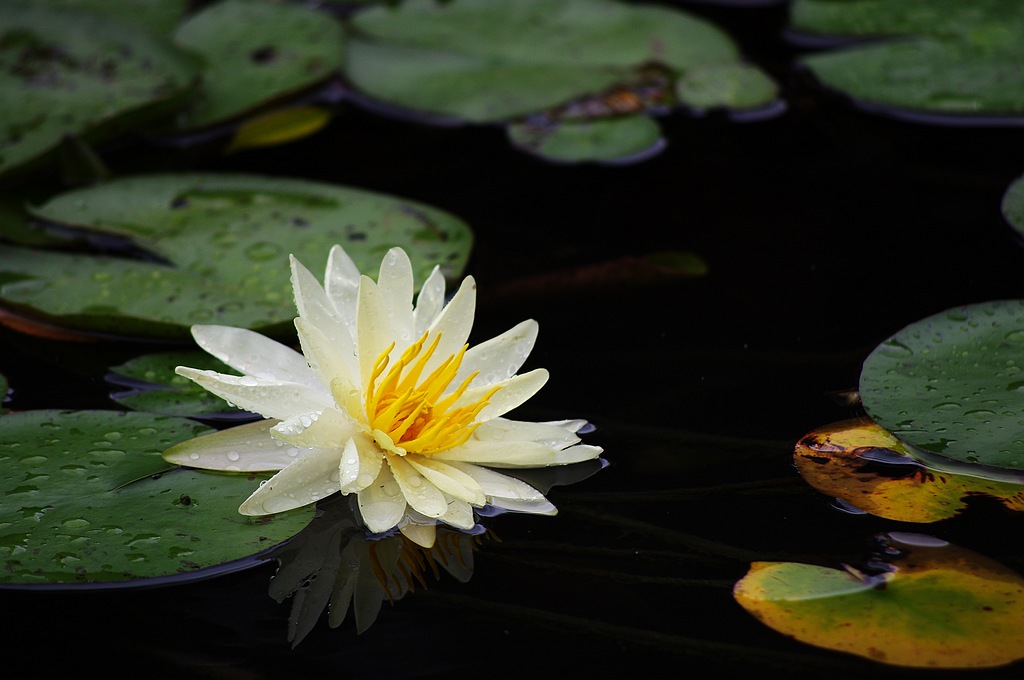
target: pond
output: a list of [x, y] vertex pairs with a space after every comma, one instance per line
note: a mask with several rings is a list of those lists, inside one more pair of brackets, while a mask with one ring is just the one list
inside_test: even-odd
[[[478, 303], [471, 341], [485, 340], [530, 317], [540, 323], [537, 343], [524, 368], [547, 367], [552, 378], [515, 416], [528, 421], [585, 418], [584, 443], [603, 447], [603, 466], [547, 491], [557, 516], [508, 513], [480, 517], [485, 533], [459, 539], [473, 560], [461, 579], [422, 560], [412, 593], [383, 606], [370, 627], [358, 633], [351, 617], [335, 628], [321, 615], [293, 648], [288, 636], [294, 597], [271, 597], [278, 561], [262, 557], [195, 581], [148, 584], [145, 588], [1, 589], [7, 654], [34, 671], [138, 672], [155, 677], [261, 677], [424, 678], [474, 672], [498, 677], [685, 673], [773, 672], [820, 677], [918, 676], [921, 672], [799, 642], [764, 625], [737, 603], [732, 590], [756, 562], [803, 562], [831, 566], [864, 565], [880, 534], [904, 532], [934, 536], [1024, 574], [1024, 516], [981, 496], [966, 511], [934, 523], [914, 523], [861, 513], [808, 485], [794, 465], [794, 446], [810, 431], [865, 413], [854, 398], [863, 362], [878, 344], [912, 322], [960, 305], [1022, 297], [1024, 248], [999, 208], [1009, 185], [1024, 173], [1021, 126], [918, 123], [869, 111], [820, 86], [792, 63], [802, 49], [785, 39], [788, 5], [674, 4], [717, 23], [735, 37], [745, 55], [778, 82], [786, 108], [743, 120], [715, 110], [701, 117], [676, 110], [657, 119], [667, 145], [652, 157], [629, 163], [557, 163], [515, 149], [497, 125], [438, 126], [390, 116], [343, 100], [328, 126], [300, 140], [223, 155], [207, 144], [179, 150], [137, 140], [108, 150], [103, 159], [116, 176], [147, 169], [248, 173], [302, 178], [399, 196], [440, 208], [471, 225], [474, 243], [464, 271], [477, 279]], [[117, 409], [108, 369], [142, 353], [181, 348], [186, 344], [111, 338], [96, 342], [59, 341], [4, 327], [0, 371], [11, 387], [6, 409]], [[636, 262], [659, 252], [693, 253], [704, 270], [654, 274]], [[1016, 678], [1020, 661], [983, 674]], [[28, 181], [10, 183], [15, 190], [36, 191]]]

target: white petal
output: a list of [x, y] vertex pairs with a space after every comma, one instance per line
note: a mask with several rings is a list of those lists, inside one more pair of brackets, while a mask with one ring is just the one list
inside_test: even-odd
[[448, 502], [448, 511], [443, 515], [439, 519], [445, 523], [467, 531], [475, 526], [476, 521], [472, 506], [464, 500], [449, 497]]
[[578, 445], [563, 449], [553, 449], [538, 442], [490, 442], [471, 439], [459, 446], [433, 454], [434, 459], [475, 463], [491, 467], [533, 467], [569, 464], [594, 459], [603, 451], [600, 447], [585, 445]]
[[412, 508], [428, 517], [439, 517], [448, 511], [447, 501], [441, 491], [400, 456], [394, 455], [387, 455], [387, 462], [407, 502]]
[[382, 465], [379, 474], [373, 483], [358, 493], [358, 503], [363, 520], [369, 530], [374, 533], [382, 533], [395, 527], [404, 517], [407, 506], [406, 500], [392, 474], [389, 466]]
[[379, 475], [383, 462], [383, 453], [372, 440], [360, 434], [353, 437], [349, 442], [354, 445], [358, 458], [356, 470], [342, 468], [341, 489], [342, 493], [359, 492], [371, 485]]
[[313, 449], [283, 469], [262, 485], [239, 507], [239, 512], [246, 515], [263, 515], [281, 512], [315, 502], [339, 490], [338, 473], [338, 466], [340, 451], [336, 449]]
[[333, 406], [334, 402], [333, 397], [325, 391], [298, 383], [256, 378], [251, 376], [233, 376], [205, 370], [199, 370], [186, 367], [176, 367], [176, 373], [192, 380], [207, 390], [221, 397], [230, 403], [242, 409], [259, 413], [268, 418], [285, 419], [296, 413], [317, 411]]
[[[364, 275], [360, 282], [356, 321], [356, 346], [360, 372], [359, 385], [368, 385], [370, 381], [376, 361], [395, 339], [391, 333], [391, 326], [387, 318], [387, 312], [376, 284]], [[405, 348], [396, 348], [398, 354]], [[392, 357], [396, 352], [392, 350]]]
[[431, 326], [443, 307], [446, 283], [439, 266], [435, 266], [427, 279], [421, 286], [413, 314], [414, 320], [414, 328], [413, 335], [418, 338]]
[[555, 449], [561, 449], [580, 442], [580, 437], [574, 433], [587, 422], [582, 420], [574, 421], [562, 421], [554, 423], [548, 423], [510, 420], [503, 418], [495, 418], [480, 425], [474, 432], [474, 438], [483, 441], [531, 441], [538, 442]]
[[335, 245], [330, 249], [325, 275], [324, 286], [326, 294], [334, 306], [335, 312], [339, 317], [354, 320], [360, 273], [353, 261], [340, 245]]
[[299, 261], [291, 257], [291, 279], [298, 315], [319, 328], [324, 335], [336, 345], [338, 353], [354, 352], [354, 316], [343, 316], [338, 313], [333, 302], [328, 297], [326, 292], [319, 282]]
[[320, 384], [329, 390], [333, 380], [340, 377], [354, 383], [359, 382], [358, 364], [353, 343], [340, 343], [328, 337], [319, 327], [302, 317], [297, 317], [294, 323], [305, 360], [309, 365], [307, 371], [315, 375]]
[[452, 299], [441, 311], [430, 328], [430, 342], [437, 333], [442, 334], [436, 351], [425, 370], [425, 374], [429, 374], [441, 362], [459, 351], [466, 342], [470, 334], [474, 320], [476, 299], [476, 286], [473, 277], [469, 276], [464, 279]]
[[334, 408], [329, 408], [319, 412], [303, 413], [283, 420], [272, 429], [271, 436], [290, 445], [309, 448], [343, 448], [348, 440], [361, 429], [340, 411]]
[[549, 375], [546, 369], [536, 369], [490, 385], [483, 385], [469, 389], [463, 395], [452, 407], [455, 408], [474, 403], [480, 399], [490, 390], [498, 384], [502, 387], [490, 397], [488, 405], [481, 410], [477, 417], [477, 421], [487, 421], [498, 417], [522, 404], [539, 391], [548, 380]]
[[517, 512], [553, 516], [557, 514], [557, 508], [547, 500], [539, 501], [522, 501], [510, 499], [495, 498], [491, 504], [495, 507]]
[[458, 386], [472, 373], [480, 372], [471, 385], [487, 385], [501, 381], [515, 375], [528, 357], [536, 341], [539, 326], [534, 320], [527, 320], [500, 335], [467, 349], [461, 368], [451, 384]]
[[474, 478], [455, 466], [438, 460], [434, 460], [430, 457], [411, 454], [404, 459], [414, 468], [444, 493], [480, 507], [486, 503], [485, 492]]
[[489, 503], [494, 498], [499, 498], [530, 501], [540, 501], [546, 499], [542, 493], [528, 484], [520, 480], [486, 468], [466, 463], [457, 463], [453, 462], [452, 465], [457, 467], [475, 480], [487, 495]]
[[377, 285], [383, 307], [387, 310], [387, 320], [390, 327], [389, 333], [399, 348], [404, 349], [417, 339], [413, 335], [413, 294], [414, 286], [412, 266], [407, 254], [400, 248], [392, 248], [387, 252], [382, 260], [377, 280]]
[[274, 420], [262, 420], [203, 435], [180, 443], [164, 451], [163, 456], [168, 462], [201, 469], [229, 471], [265, 471], [280, 470], [295, 461], [297, 452], [289, 454], [293, 447], [284, 447], [272, 438], [269, 431], [278, 421]]
[[314, 376], [307, 365], [306, 359], [294, 349], [248, 329], [213, 325], [196, 325], [191, 328], [192, 335], [201, 348], [241, 373], [257, 377], [298, 383], [313, 386], [317, 384]]

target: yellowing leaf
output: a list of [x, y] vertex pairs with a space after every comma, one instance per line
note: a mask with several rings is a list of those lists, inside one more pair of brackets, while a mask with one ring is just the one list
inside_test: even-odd
[[978, 554], [929, 537], [893, 533], [886, 536], [882, 556], [890, 563], [879, 574], [867, 575], [850, 568], [843, 570], [808, 564], [768, 562], [756, 562], [734, 588], [735, 600], [766, 626], [808, 644], [853, 654], [891, 665], [926, 668], [978, 668], [1003, 666], [1024, 657], [1024, 580], [1018, 574]]
[[239, 126], [225, 153], [232, 153], [242, 149], [283, 144], [311, 135], [323, 128], [332, 117], [328, 110], [312, 106], [300, 106], [277, 110], [251, 119]]
[[951, 461], [950, 465], [962, 468], [964, 472], [934, 469], [911, 457], [903, 443], [883, 428], [867, 419], [853, 419], [832, 424], [805, 435], [795, 446], [794, 460], [799, 472], [810, 485], [822, 492], [840, 499], [870, 514], [893, 520], [925, 523], [948, 519], [966, 508], [965, 498], [982, 495], [996, 498], [1011, 510], [1024, 511], [1024, 484], [1015, 483], [1010, 472], [1004, 479], [984, 478], [982, 468], [958, 464]]

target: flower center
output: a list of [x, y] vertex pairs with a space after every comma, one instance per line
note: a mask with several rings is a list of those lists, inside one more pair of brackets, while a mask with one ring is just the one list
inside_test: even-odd
[[473, 421], [501, 386], [496, 386], [476, 401], [457, 407], [453, 406], [463, 395], [478, 372], [471, 374], [453, 391], [443, 396], [458, 372], [467, 347], [463, 346], [458, 353], [448, 357], [424, 379], [420, 379], [426, 365], [436, 350], [440, 337], [439, 332], [424, 350], [427, 334], [405, 350], [394, 366], [388, 369], [393, 343], [376, 359], [372, 375], [366, 389], [366, 413], [375, 437], [380, 445], [400, 455], [407, 453], [429, 454], [445, 450], [464, 443], [479, 425]]

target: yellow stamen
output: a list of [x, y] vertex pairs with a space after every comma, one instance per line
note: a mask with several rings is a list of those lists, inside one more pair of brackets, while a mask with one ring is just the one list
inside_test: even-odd
[[445, 359], [426, 378], [421, 380], [422, 373], [439, 344], [440, 333], [436, 334], [432, 342], [424, 349], [428, 333], [405, 350], [395, 364], [388, 370], [393, 343], [376, 359], [370, 380], [366, 388], [366, 411], [371, 429], [385, 434], [399, 454], [407, 452], [429, 455], [464, 443], [481, 423], [473, 422], [501, 386], [496, 386], [472, 403], [457, 408], [453, 405], [464, 395], [477, 372], [466, 378], [453, 393], [444, 395], [460, 369], [467, 347], [463, 346], [457, 353]]

